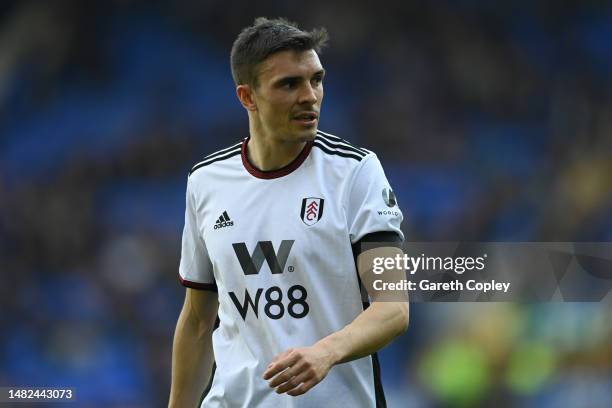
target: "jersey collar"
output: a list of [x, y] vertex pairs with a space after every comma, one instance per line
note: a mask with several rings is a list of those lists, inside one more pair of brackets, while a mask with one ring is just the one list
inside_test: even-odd
[[241, 156], [243, 165], [248, 172], [255, 177], [262, 179], [272, 179], [286, 176], [298, 168], [305, 160], [308, 156], [312, 148], [313, 143], [312, 141], [308, 141], [298, 156], [290, 163], [279, 169], [267, 171], [263, 171], [256, 168], [248, 159], [246, 152], [246, 146], [251, 137], [247, 137], [243, 142], [241, 148]]

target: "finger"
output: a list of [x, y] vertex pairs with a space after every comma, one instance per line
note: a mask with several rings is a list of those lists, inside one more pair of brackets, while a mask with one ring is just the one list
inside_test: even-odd
[[[285, 383], [295, 376], [301, 375], [306, 372], [304, 363], [297, 362], [295, 365], [293, 365], [284, 371], [273, 378], [269, 383], [269, 387], [276, 387]], [[299, 382], [305, 381], [311, 377], [307, 375]], [[299, 383], [295, 384], [299, 386]]]
[[267, 368], [269, 368], [276, 362], [284, 358], [288, 355], [294, 350], [292, 349], [288, 349], [274, 356], [271, 361]]
[[275, 375], [283, 369], [280, 365], [277, 365], [277, 362], [284, 358], [287, 353], [288, 352], [284, 352], [280, 354], [276, 356], [275, 356], [262, 375], [263, 378], [267, 380]]
[[301, 395], [305, 393], [309, 390], [315, 385], [316, 385], [316, 381], [310, 380], [301, 384], [297, 387], [286, 393], [289, 395], [292, 396], [297, 396]]
[[265, 380], [269, 380], [278, 374], [290, 367], [290, 365], [286, 364], [281, 361], [282, 362], [272, 363], [270, 364], [267, 369], [263, 374], [263, 379]]
[[265, 372], [264, 371], [263, 378], [266, 380], [268, 380], [284, 370], [289, 367], [295, 364], [301, 357], [299, 353], [290, 353], [289, 355], [282, 358], [270, 364]]
[[273, 388], [278, 386], [290, 380], [294, 375], [292, 371], [292, 370], [296, 369], [293, 367], [289, 367], [279, 374], [272, 378], [269, 382], [269, 386]]
[[284, 371], [272, 379], [269, 383], [270, 387], [274, 388], [286, 383], [295, 377], [300, 376], [300, 382], [297, 383], [292, 387], [290, 389], [298, 385], [302, 382], [308, 380], [312, 375], [310, 372], [304, 369], [304, 364], [297, 363]]
[[310, 373], [303, 372], [298, 375], [292, 377], [286, 382], [276, 389], [277, 394], [281, 394], [290, 391], [297, 387], [302, 383], [309, 380]]

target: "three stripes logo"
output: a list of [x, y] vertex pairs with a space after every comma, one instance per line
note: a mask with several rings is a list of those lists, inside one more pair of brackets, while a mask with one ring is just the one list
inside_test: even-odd
[[323, 214], [324, 200], [323, 198], [309, 197], [303, 199], [301, 209], [301, 216], [302, 220], [305, 224], [310, 226], [318, 222], [321, 218]]
[[229, 227], [234, 225], [233, 221], [231, 221], [227, 213], [227, 211], [224, 211], [222, 215], [219, 217], [215, 223], [214, 228], [215, 230], [220, 228]]

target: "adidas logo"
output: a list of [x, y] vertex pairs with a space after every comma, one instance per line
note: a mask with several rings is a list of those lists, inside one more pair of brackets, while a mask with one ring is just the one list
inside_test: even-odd
[[234, 225], [233, 221], [231, 221], [227, 213], [227, 211], [224, 211], [222, 215], [218, 218], [214, 226], [215, 230], [220, 228], [232, 226]]

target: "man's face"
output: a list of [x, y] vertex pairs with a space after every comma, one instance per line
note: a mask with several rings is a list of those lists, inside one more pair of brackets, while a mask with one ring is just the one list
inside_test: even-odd
[[260, 64], [258, 72], [258, 85], [253, 91], [253, 99], [257, 108], [255, 112], [265, 133], [280, 141], [291, 142], [297, 141], [302, 142], [315, 139], [319, 118], [320, 109], [323, 96], [323, 87], [322, 82], [325, 72], [315, 51], [310, 50], [305, 52], [283, 51], [273, 54]]

